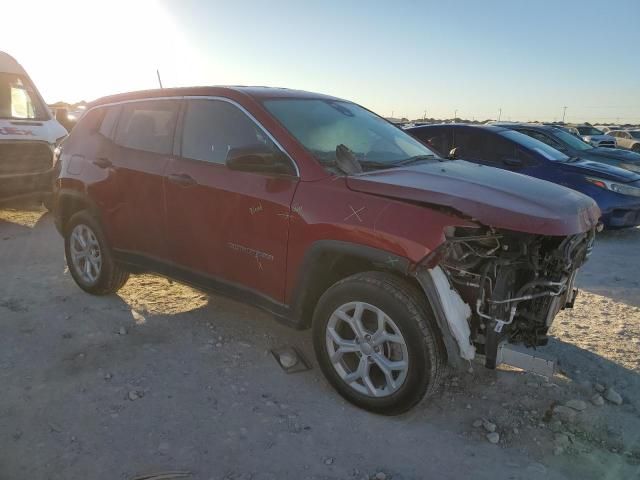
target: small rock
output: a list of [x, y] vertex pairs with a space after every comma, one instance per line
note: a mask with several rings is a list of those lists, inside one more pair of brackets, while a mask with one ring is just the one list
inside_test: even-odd
[[113, 377], [112, 373], [109, 373], [109, 372], [105, 374], [104, 377], [105, 380], [109, 380]]
[[586, 409], [587, 407], [587, 403], [581, 400], [573, 399], [568, 401], [565, 405], [568, 407], [578, 411], [582, 411]]
[[570, 445], [570, 440], [568, 435], [561, 433], [556, 433], [554, 436], [554, 445], [562, 447], [566, 447]]
[[599, 383], [595, 383], [594, 386], [595, 390], [599, 393], [603, 393], [605, 390], [605, 386]]
[[377, 480], [385, 480], [387, 479], [387, 475], [383, 472], [377, 472], [374, 478]]
[[517, 435], [520, 433], [518, 428], [516, 427], [513, 428], [513, 432], [516, 436]]
[[472, 427], [478, 428], [482, 426], [483, 425], [483, 421], [482, 419], [478, 419], [474, 421], [472, 425], [474, 426]]
[[485, 420], [483, 420], [482, 425], [486, 431], [492, 433], [496, 431], [496, 427], [497, 428], [495, 424], [489, 421]]
[[604, 398], [610, 402], [616, 405], [622, 405], [623, 401], [623, 400], [620, 394], [616, 392], [613, 388], [612, 389], [611, 387], [606, 390], [604, 394]]
[[560, 446], [555, 446], [553, 449], [553, 454], [556, 456], [562, 455], [564, 452], [564, 448]]
[[576, 411], [566, 406], [558, 405], [553, 408], [553, 414], [558, 418], [563, 421], [568, 422], [574, 422], [576, 415]]
[[279, 360], [281, 364], [284, 368], [290, 368], [294, 366], [298, 363], [298, 360], [295, 355], [289, 352], [284, 352], [279, 355]]
[[554, 421], [549, 424], [549, 429], [553, 432], [557, 433], [561, 431], [562, 429], [562, 422], [558, 420]]
[[128, 394], [128, 396], [129, 400], [134, 401], [140, 398], [138, 392], [134, 391], [130, 391]]
[[465, 407], [466, 409], [470, 409], [472, 408], [471, 404], [467, 404]]
[[598, 406], [602, 406], [605, 403], [603, 398], [598, 392], [591, 397], [591, 401], [594, 405]]
[[118, 331], [119, 335], [126, 335], [127, 333], [127, 329], [123, 326], [121, 326]]
[[500, 437], [498, 433], [496, 432], [491, 432], [486, 435], [487, 440], [491, 443], [493, 444], [497, 444], [499, 441]]
[[145, 323], [145, 317], [136, 311], [132, 309], [131, 312], [133, 318], [135, 322], [139, 324], [144, 323]]
[[219, 342], [214, 345], [219, 348], [222, 347], [222, 343]]
[[324, 463], [326, 465], [332, 465], [334, 462], [334, 458], [330, 457], [326, 457], [328, 458], [325, 458]]

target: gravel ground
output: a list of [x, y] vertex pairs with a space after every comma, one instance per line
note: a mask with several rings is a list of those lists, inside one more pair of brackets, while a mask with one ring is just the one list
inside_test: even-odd
[[[0, 479], [127, 479], [173, 471], [194, 479], [437, 479], [640, 478], [640, 255], [640, 229], [600, 234], [594, 254], [579, 276], [580, 296], [573, 311], [562, 312], [554, 327], [550, 350], [560, 359], [560, 373], [548, 381], [513, 369], [486, 370], [475, 364], [473, 371], [448, 376], [437, 395], [403, 416], [391, 418], [372, 415], [345, 403], [325, 382], [313, 357], [309, 333], [291, 330], [251, 307], [151, 275], [134, 276], [117, 296], [94, 298], [77, 289], [65, 267], [62, 241], [43, 209], [0, 210], [0, 386]], [[290, 375], [282, 371], [268, 350], [285, 345], [295, 345], [310, 361], [311, 370]]]

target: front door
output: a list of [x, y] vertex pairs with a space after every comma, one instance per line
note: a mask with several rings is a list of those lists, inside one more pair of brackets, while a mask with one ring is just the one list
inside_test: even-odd
[[172, 261], [178, 266], [227, 283], [247, 288], [281, 302], [284, 298], [287, 244], [292, 200], [299, 178], [290, 176], [262, 174], [229, 170], [225, 164], [229, 149], [262, 145], [277, 148], [266, 133], [236, 105], [227, 101], [211, 99], [185, 100], [180, 150], [180, 155], [169, 162], [165, 177], [168, 240]]

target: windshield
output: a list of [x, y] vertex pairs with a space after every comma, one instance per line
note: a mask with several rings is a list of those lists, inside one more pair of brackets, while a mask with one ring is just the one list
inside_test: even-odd
[[362, 107], [349, 102], [317, 99], [272, 99], [264, 101], [264, 105], [305, 148], [312, 153], [319, 162], [328, 165], [335, 164], [337, 147], [342, 145], [348, 148], [361, 164], [374, 163], [379, 167], [390, 166], [398, 162], [404, 162], [427, 156], [437, 158], [436, 154], [421, 143], [400, 129]]
[[604, 135], [604, 132], [601, 131], [596, 128], [588, 126], [578, 126], [580, 127], [576, 127], [576, 128], [580, 134], [581, 135]]
[[554, 129], [552, 135], [558, 140], [573, 149], [581, 151], [593, 149], [594, 147], [575, 136], [561, 129]]
[[569, 157], [563, 153], [540, 141], [522, 133], [511, 130], [500, 131], [500, 135], [513, 141], [524, 147], [541, 155], [551, 161], [560, 161], [558, 162], [568, 161]]
[[32, 85], [27, 78], [16, 74], [0, 72], [0, 118], [13, 119], [42, 120], [47, 120], [48, 118], [45, 107], [40, 100]]

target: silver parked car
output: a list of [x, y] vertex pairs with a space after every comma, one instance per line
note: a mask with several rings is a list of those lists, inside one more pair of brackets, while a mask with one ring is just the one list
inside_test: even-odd
[[595, 147], [602, 147], [615, 148], [616, 144], [615, 139], [611, 136], [596, 128], [590, 125], [580, 125], [568, 127], [568, 130], [572, 133], [578, 136], [588, 143]]
[[628, 149], [640, 153], [640, 130], [617, 130], [608, 133], [615, 138], [617, 148], [621, 148]]

